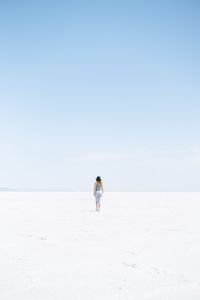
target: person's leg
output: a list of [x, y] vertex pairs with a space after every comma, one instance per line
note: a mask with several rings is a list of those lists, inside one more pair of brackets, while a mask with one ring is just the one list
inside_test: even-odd
[[99, 196], [98, 201], [98, 211], [100, 211], [100, 204], [101, 196]]
[[96, 211], [98, 211], [98, 198], [97, 194], [95, 198], [96, 200]]
[[99, 211], [100, 207], [100, 197], [98, 196], [96, 196], [96, 211]]

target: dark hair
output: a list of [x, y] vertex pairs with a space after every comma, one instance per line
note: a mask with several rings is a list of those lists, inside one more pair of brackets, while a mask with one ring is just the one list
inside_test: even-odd
[[101, 177], [99, 176], [97, 176], [96, 181], [99, 182], [101, 181]]

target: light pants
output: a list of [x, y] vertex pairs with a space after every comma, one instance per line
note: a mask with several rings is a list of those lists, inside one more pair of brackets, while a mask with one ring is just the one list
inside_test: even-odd
[[102, 193], [96, 192], [95, 197], [97, 203], [100, 203], [102, 195]]

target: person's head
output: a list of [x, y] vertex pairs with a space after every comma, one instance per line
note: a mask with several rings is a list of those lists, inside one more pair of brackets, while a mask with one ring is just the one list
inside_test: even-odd
[[102, 184], [102, 180], [100, 176], [97, 176], [96, 181], [98, 184]]

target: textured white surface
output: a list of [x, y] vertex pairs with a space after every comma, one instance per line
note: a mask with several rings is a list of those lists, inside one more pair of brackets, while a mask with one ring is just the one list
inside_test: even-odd
[[61, 300], [65, 299], [74, 300], [85, 299], [100, 300], [140, 300], [144, 299], [157, 300], [200, 300], [200, 193], [105, 193], [100, 214], [94, 210], [94, 199], [91, 193], [41, 193], [1, 192], [0, 197], [0, 300]]

